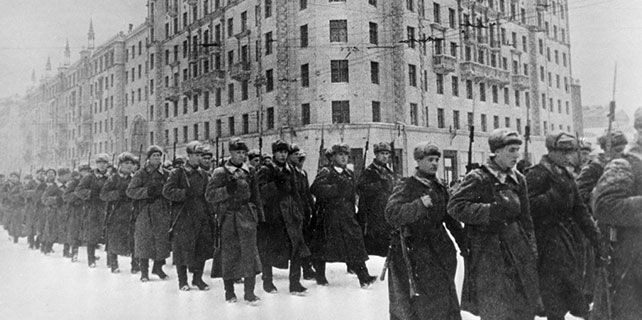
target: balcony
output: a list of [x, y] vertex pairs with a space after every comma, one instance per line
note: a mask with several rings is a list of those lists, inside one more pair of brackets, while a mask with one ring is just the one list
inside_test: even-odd
[[502, 44], [500, 40], [498, 40], [492, 39], [494, 40], [490, 40], [489, 42], [491, 49], [491, 50], [496, 51], [500, 51], [502, 46]]
[[433, 70], [437, 73], [443, 74], [447, 74], [455, 71], [457, 66], [457, 59], [454, 57], [441, 54], [433, 56]]
[[162, 87], [161, 94], [162, 98], [166, 100], [174, 101], [178, 101], [180, 96], [179, 87], [177, 86], [171, 86], [163, 88]]
[[511, 80], [510, 72], [505, 70], [496, 68], [489, 67], [487, 67], [491, 69], [490, 74], [490, 82], [498, 83], [500, 85], [506, 85], [510, 84]]
[[225, 72], [222, 70], [212, 70], [212, 71], [202, 74], [197, 77], [188, 80], [181, 83], [181, 91], [188, 95], [194, 93], [200, 94], [203, 90], [210, 91], [216, 88], [220, 88], [224, 87], [225, 83]]
[[235, 35], [236, 38], [239, 39], [243, 38], [244, 37], [249, 37], [250, 33], [251, 34], [250, 30], [246, 28], [245, 30]]
[[250, 63], [244, 62], [240, 62], [242, 63], [236, 63], [232, 65], [229, 71], [230, 75], [231, 78], [237, 81], [249, 80], [251, 72], [251, 67]]
[[187, 0], [187, 3], [191, 6], [196, 6], [198, 4], [198, 0]]
[[502, 85], [510, 84], [510, 74], [508, 71], [500, 69], [470, 61], [460, 63], [460, 72], [462, 77], [467, 78], [471, 78], [478, 81], [480, 80], [484, 80]]
[[525, 90], [530, 88], [530, 79], [528, 76], [520, 74], [516, 74], [512, 75], [512, 83], [514, 88], [520, 90]]
[[178, 14], [178, 10], [177, 6], [170, 5], [168, 8], [167, 12], [170, 17], [176, 17]]

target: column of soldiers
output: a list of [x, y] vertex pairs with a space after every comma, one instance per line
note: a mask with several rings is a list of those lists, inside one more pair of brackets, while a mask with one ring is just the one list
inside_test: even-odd
[[[243, 283], [243, 300], [255, 305], [260, 299], [255, 293], [256, 275], [261, 274], [263, 291], [272, 294], [279, 292], [273, 281], [273, 268], [289, 270], [289, 293], [306, 295], [300, 278], [313, 281], [327, 287], [326, 263], [345, 263], [349, 271], [356, 274], [361, 288], [369, 288], [376, 280], [365, 264], [370, 255], [385, 257], [384, 271], [388, 274], [390, 319], [461, 319], [461, 309], [486, 319], [533, 319], [537, 314], [552, 320], [563, 319], [567, 313], [587, 319], [639, 319], [642, 314], [642, 146], [639, 139], [625, 152], [628, 141], [620, 131], [609, 132], [598, 140], [605, 153], [590, 159], [591, 146], [564, 132], [548, 134], [545, 143], [548, 153], [536, 164], [519, 173], [516, 169], [523, 140], [516, 131], [505, 128], [493, 131], [488, 140], [489, 156], [484, 164], [468, 173], [460, 184], [450, 190], [438, 176], [442, 150], [432, 142], [421, 142], [411, 152], [417, 165], [412, 175], [398, 180], [390, 165], [394, 151], [388, 143], [375, 144], [373, 162], [357, 177], [349, 167], [350, 146], [340, 143], [326, 149], [327, 165], [320, 167], [312, 184], [304, 167], [306, 153], [298, 147], [280, 139], [272, 143], [270, 156], [248, 148], [244, 141], [235, 137], [228, 143], [229, 159], [214, 159], [213, 152], [195, 140], [186, 146], [187, 155], [165, 165], [161, 162], [164, 152], [159, 146], [149, 146], [144, 162], [127, 152], [118, 156], [117, 166], [109, 171], [107, 154], [96, 155], [93, 171], [87, 164], [72, 173], [68, 170], [42, 170], [20, 182], [20, 172], [0, 177], [1, 221], [14, 242], [26, 236], [30, 247], [51, 255], [54, 243], [63, 244], [63, 255], [77, 262], [79, 245], [86, 245], [88, 267], [96, 268], [96, 249], [104, 243], [109, 267], [112, 273], [119, 273], [118, 256], [131, 256], [131, 273], [140, 273], [140, 282], [149, 282], [149, 259], [153, 260], [152, 274], [163, 280], [170, 278], [162, 269], [171, 252], [180, 291], [210, 290], [203, 278], [206, 260], [213, 259], [210, 277], [223, 279], [226, 302], [236, 302], [235, 285]], [[465, 275], [460, 304], [454, 284], [458, 249], [464, 259]], [[642, 111], [636, 114], [635, 128], [642, 134]]]

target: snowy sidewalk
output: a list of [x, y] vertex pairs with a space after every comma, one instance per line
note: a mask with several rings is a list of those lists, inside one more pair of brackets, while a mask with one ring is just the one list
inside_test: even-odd
[[[171, 278], [163, 282], [154, 275], [150, 275], [151, 281], [143, 284], [139, 280], [139, 275], [131, 275], [129, 271], [129, 257], [119, 257], [121, 274], [111, 274], [105, 263], [105, 253], [101, 251], [97, 269], [87, 268], [85, 248], [80, 248], [79, 260], [76, 264], [62, 257], [62, 246], [56, 245], [52, 256], [44, 256], [38, 251], [28, 250], [25, 238], [15, 245], [9, 240], [6, 232], [2, 229], [0, 236], [0, 317], [7, 320], [28, 319], [40, 320], [53, 319], [85, 320], [140, 319], [259, 319], [263, 320], [368, 319], [389, 320], [387, 282], [377, 282], [367, 290], [360, 288], [356, 276], [347, 274], [345, 264], [340, 263], [328, 264], [327, 277], [330, 283], [328, 287], [317, 286], [314, 281], [301, 281], [309, 292], [303, 297], [290, 295], [288, 291], [287, 271], [275, 269], [275, 284], [280, 291], [276, 294], [268, 294], [263, 291], [259, 274], [255, 292], [261, 299], [259, 307], [247, 305], [242, 299], [243, 286], [239, 283], [235, 289], [240, 301], [235, 304], [225, 303], [222, 279], [204, 278], [210, 285], [210, 291], [199, 291], [179, 292], [176, 275], [170, 259], [164, 269]], [[384, 258], [372, 257], [367, 263], [371, 274], [379, 276]], [[457, 275], [457, 289], [461, 288], [461, 263]], [[206, 274], [210, 273], [211, 259], [206, 266]], [[464, 313], [464, 319], [478, 319]]]

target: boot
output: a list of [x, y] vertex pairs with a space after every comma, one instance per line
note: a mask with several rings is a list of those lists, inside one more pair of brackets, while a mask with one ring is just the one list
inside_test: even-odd
[[289, 287], [290, 293], [295, 294], [303, 294], [307, 289], [301, 285], [300, 281], [301, 275], [301, 263], [298, 259], [293, 259], [290, 264], [289, 277]]
[[270, 293], [275, 293], [278, 291], [274, 284], [273, 283], [273, 278], [272, 267], [270, 266], [263, 266], [262, 276], [263, 284], [263, 288], [265, 292]]
[[139, 271], [140, 273], [140, 268], [139, 259], [132, 256], [131, 261], [131, 274], [137, 274]]
[[29, 235], [27, 238], [28, 242], [28, 248], [30, 249], [34, 249], [35, 247], [35, 242], [34, 237], [33, 235]]
[[89, 268], [95, 268], [96, 266], [96, 259], [97, 261], [95, 254], [95, 246], [91, 244], [87, 244], [87, 250], [88, 264]]
[[201, 270], [196, 270], [193, 274], [193, 276], [192, 285], [197, 287], [199, 290], [203, 291], [207, 291], [210, 289], [208, 284], [203, 281], [202, 279], [203, 271]]
[[163, 272], [162, 266], [164, 263], [164, 261], [160, 260], [155, 260], [154, 263], [152, 271], [152, 274], [154, 274], [158, 276], [161, 280], [165, 280], [169, 278], [168, 277], [167, 274]]
[[71, 261], [73, 262], [77, 262], [78, 260], [78, 246], [73, 246], [72, 248], [71, 257]]
[[107, 257], [109, 258], [106, 260], [110, 261], [111, 272], [114, 273], [120, 273], [119, 267], [118, 264], [118, 260], [117, 255], [112, 253], [108, 253]]
[[324, 286], [328, 286], [329, 284], [327, 279], [325, 275], [325, 262], [323, 261], [315, 261], [313, 263], [315, 271], [315, 278], [318, 285]]
[[237, 302], [237, 298], [235, 294], [234, 289], [235, 280], [231, 279], [232, 280], [224, 280], [225, 298], [226, 302], [231, 303], [235, 303]]
[[13, 243], [18, 243], [18, 236], [13, 236]]
[[303, 275], [303, 279], [306, 280], [314, 280], [315, 278], [315, 272], [312, 267], [311, 262], [309, 259], [304, 259], [303, 264], [302, 262]]
[[254, 291], [256, 279], [255, 276], [250, 276], [252, 277], [248, 277], [244, 278], [244, 300], [250, 304], [253, 305], [257, 305], [260, 300], [260, 298], [254, 294]]
[[179, 290], [182, 291], [187, 291], [191, 290], [187, 282], [187, 266], [182, 265], [175, 267], [177, 268], [177, 272], [179, 285]]
[[148, 282], [149, 280], [149, 273], [148, 275], [149, 269], [149, 259], [144, 258], [139, 260], [140, 264], [141, 275], [140, 280], [142, 282]]
[[67, 243], [66, 242], [63, 246], [63, 257], [68, 258], [70, 257], [70, 245]]
[[34, 249], [36, 250], [40, 249], [41, 242], [41, 238], [40, 236], [36, 236], [34, 244]]
[[376, 281], [376, 277], [369, 274], [367, 267], [366, 267], [364, 262], [360, 262], [362, 263], [351, 265], [352, 269], [355, 270], [356, 273], [359, 280], [360, 286], [364, 289], [368, 288], [371, 285]]

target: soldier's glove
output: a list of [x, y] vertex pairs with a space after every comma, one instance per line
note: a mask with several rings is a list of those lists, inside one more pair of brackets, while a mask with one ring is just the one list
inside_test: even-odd
[[521, 212], [520, 200], [516, 197], [511, 197], [500, 194], [497, 201], [491, 205], [491, 207], [489, 219], [491, 224], [496, 223], [503, 223], [508, 221], [513, 220], [519, 217]]
[[430, 196], [431, 195], [425, 195], [420, 198], [420, 199], [424, 207], [428, 208], [433, 206], [432, 200]]
[[162, 187], [159, 185], [152, 185], [154, 186], [149, 186], [147, 189], [149, 199], [150, 198], [156, 198], [160, 196], [161, 196], [162, 191]]
[[228, 194], [234, 194], [236, 191], [238, 186], [236, 177], [232, 176], [228, 181], [226, 184], [226, 190]]

